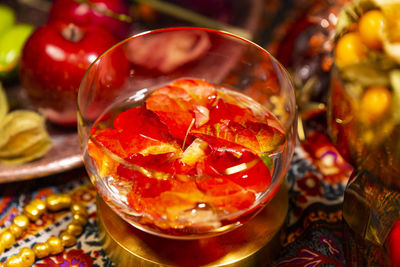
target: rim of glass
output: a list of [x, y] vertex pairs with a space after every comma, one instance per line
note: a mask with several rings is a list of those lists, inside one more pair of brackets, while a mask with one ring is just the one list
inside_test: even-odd
[[[79, 97], [82, 85], [93, 65], [95, 65], [104, 56], [117, 47], [133, 39], [148, 35], [153, 33], [157, 33], [173, 31], [193, 30], [200, 31], [209, 32], [223, 35], [235, 38], [248, 44], [260, 50], [261, 52], [266, 54], [274, 63], [278, 65], [281, 70], [285, 73], [290, 85], [290, 87], [293, 89], [288, 92], [294, 101], [294, 112], [290, 112], [288, 121], [288, 125], [292, 126], [296, 123], [297, 115], [297, 105], [295, 101], [296, 97], [295, 96], [294, 84], [292, 78], [290, 74], [287, 70], [272, 54], [262, 47], [254, 42], [235, 34], [226, 31], [207, 28], [197, 27], [167, 27], [169, 28], [164, 28], [145, 31], [131, 36], [125, 39], [118, 42], [109, 48], [105, 51], [92, 62], [87, 69], [82, 79], [78, 88], [77, 110], [80, 115], [82, 114], [79, 102]], [[287, 130], [285, 127], [285, 137], [287, 137], [291, 129], [288, 126]]]

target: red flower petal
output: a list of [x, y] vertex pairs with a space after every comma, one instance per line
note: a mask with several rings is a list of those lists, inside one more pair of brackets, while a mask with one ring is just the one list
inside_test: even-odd
[[[222, 140], [230, 149], [239, 148], [237, 145], [243, 146], [258, 155], [260, 155], [266, 152], [270, 152], [278, 148], [284, 142], [284, 135], [279, 131], [274, 128], [270, 127], [266, 124], [248, 122], [238, 123], [226, 120], [224, 120], [213, 125], [207, 124], [197, 129], [192, 129], [190, 133], [207, 141], [211, 138], [216, 138]], [[233, 143], [230, 146], [228, 142]], [[218, 141], [212, 141], [215, 143]]]
[[120, 141], [121, 137], [120, 135], [120, 131], [115, 129], [104, 129], [97, 133], [95, 137], [98, 142], [110, 151], [119, 156], [123, 158], [127, 156], [126, 152], [122, 146]]
[[194, 106], [194, 102], [190, 95], [183, 89], [178, 87], [168, 86], [159, 89], [153, 92], [150, 97], [146, 101], [146, 105], [147, 109], [152, 111], [156, 113], [161, 121], [167, 126], [170, 133], [174, 138], [184, 139], [193, 119], [193, 115], [192, 113]]
[[172, 82], [171, 86], [178, 87], [184, 89], [193, 99], [197, 105], [200, 105], [205, 107], [210, 108], [214, 102], [217, 96], [217, 91], [213, 85], [203, 80], [197, 79], [180, 79]]
[[230, 180], [223, 177], [211, 177], [205, 176], [200, 178], [199, 177], [196, 182], [199, 189], [207, 195], [212, 196], [226, 196], [237, 193], [244, 190], [243, 187], [242, 187], [231, 181]]

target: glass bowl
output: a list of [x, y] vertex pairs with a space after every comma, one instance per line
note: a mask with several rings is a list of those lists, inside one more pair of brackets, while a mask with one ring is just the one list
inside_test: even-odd
[[128, 223], [146, 232], [169, 238], [190, 239], [213, 236], [239, 227], [267, 205], [279, 188], [288, 170], [295, 144], [297, 115], [293, 85], [285, 69], [266, 51], [252, 42], [228, 33], [209, 29], [191, 28], [171, 28], [142, 33], [131, 37], [113, 46], [96, 60], [88, 69], [80, 85], [78, 96], [78, 129], [84, 156], [84, 163], [92, 182], [105, 202]]

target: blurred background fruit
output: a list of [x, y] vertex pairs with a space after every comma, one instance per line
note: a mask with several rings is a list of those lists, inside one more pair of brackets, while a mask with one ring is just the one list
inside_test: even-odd
[[8, 6], [2, 5], [0, 5], [0, 36], [10, 27], [14, 24], [16, 19], [14, 10]]
[[358, 23], [358, 30], [363, 43], [369, 48], [378, 50], [382, 49], [382, 34], [384, 22], [384, 16], [380, 10], [372, 10], [363, 14]]
[[71, 22], [80, 25], [92, 25], [101, 27], [106, 29], [121, 39], [127, 37], [131, 30], [132, 19], [129, 15], [129, 6], [127, 2], [123, 0], [79, 0], [81, 1], [73, 0], [55, 0], [49, 12], [49, 22], [60, 20]]
[[100, 27], [89, 25], [79, 26], [68, 22], [56, 21], [44, 25], [35, 31], [28, 40], [24, 48], [22, 55], [20, 71], [21, 81], [34, 105], [45, 114], [50, 121], [63, 125], [76, 125], [76, 98], [79, 85], [89, 65], [102, 53], [119, 41], [110, 32]]
[[11, 7], [4, 5], [0, 5], [0, 80], [9, 80], [16, 77], [16, 72], [19, 61], [21, 51], [24, 44], [26, 40], [34, 30], [34, 26], [30, 24], [16, 24], [16, 16], [15, 12]]
[[360, 34], [352, 32], [344, 35], [340, 38], [336, 45], [335, 50], [335, 63], [340, 66], [344, 66], [356, 63], [365, 58], [366, 56], [366, 49], [364, 44], [361, 38]]
[[[347, 255], [349, 266], [397, 266], [398, 262], [397, 256], [393, 254], [393, 242], [397, 242], [400, 196], [400, 81], [400, 42], [398, 31], [400, 23], [399, 8], [397, 1], [387, 0], [359, 0], [353, 2], [344, 8], [339, 17], [335, 47], [335, 65], [332, 74], [328, 121], [330, 134], [338, 149], [347, 160], [355, 166], [355, 171], [345, 190], [343, 208], [343, 219], [352, 232], [355, 242], [349, 241], [345, 246], [353, 246], [357, 248], [361, 261], [353, 262], [356, 258], [352, 252]], [[391, 230], [395, 237], [395, 241], [390, 235]]]

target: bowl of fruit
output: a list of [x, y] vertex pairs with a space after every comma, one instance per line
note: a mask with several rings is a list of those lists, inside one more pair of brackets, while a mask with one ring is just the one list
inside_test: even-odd
[[[383, 266], [388, 251], [394, 263], [388, 265], [397, 265], [396, 252], [396, 242], [390, 244], [392, 237], [395, 241], [397, 236], [389, 234], [399, 219], [400, 161], [400, 72], [399, 3], [395, 1], [361, 0], [352, 2], [343, 9], [338, 19], [334, 58], [336, 63], [331, 74], [328, 121], [330, 134], [343, 156], [356, 167], [355, 172], [349, 181], [344, 195], [343, 218], [355, 235], [355, 240], [364, 239], [369, 242], [357, 242], [360, 254], [365, 262], [379, 262]], [[380, 252], [371, 253], [371, 246], [378, 246]], [[352, 254], [351, 261], [360, 259]]]
[[365, 170], [372, 173], [388, 186], [400, 188], [400, 183], [398, 178], [400, 174], [400, 141], [399, 137], [400, 129], [400, 115], [399, 111], [400, 97], [400, 40], [398, 36], [398, 4], [392, 1], [364, 1], [356, 1], [345, 8], [339, 17], [337, 33], [337, 40], [335, 44], [335, 67], [332, 72], [329, 122], [331, 135], [344, 156], [361, 170]]
[[212, 236], [234, 229], [243, 224], [268, 204], [279, 188], [287, 172], [294, 148], [297, 116], [293, 86], [286, 71], [268, 52], [251, 42], [229, 33], [199, 28], [171, 28], [142, 33], [129, 38], [112, 47], [95, 61], [89, 68], [80, 86], [78, 97], [78, 127], [85, 167], [99, 194], [110, 207], [127, 222], [146, 232], [170, 238], [189, 239]]

